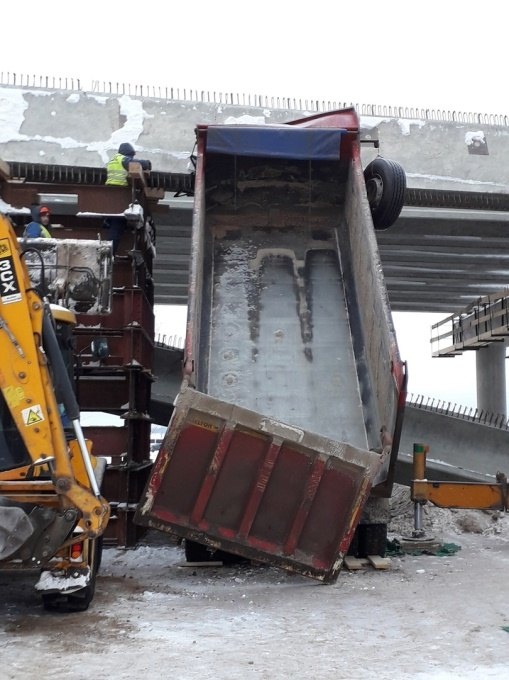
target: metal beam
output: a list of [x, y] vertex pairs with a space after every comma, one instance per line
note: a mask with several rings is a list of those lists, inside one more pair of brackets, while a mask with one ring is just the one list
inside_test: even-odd
[[[509, 280], [509, 196], [505, 194], [470, 192], [457, 192], [408, 188], [406, 194], [406, 203], [399, 219], [390, 229], [376, 233], [391, 306], [394, 311], [457, 312], [482, 296], [502, 289]], [[150, 200], [150, 208], [157, 228], [156, 257], [154, 264], [155, 300], [157, 304], [185, 305], [187, 300], [188, 263], [190, 257], [193, 198], [189, 196], [182, 197], [182, 193], [193, 193], [194, 175], [171, 173], [152, 173], [147, 180], [148, 187], [166, 192], [164, 200]], [[104, 169], [19, 163], [10, 163], [11, 180], [2, 182], [2, 199], [14, 206], [28, 206], [45, 187], [61, 193], [73, 191], [81, 196], [78, 211], [96, 213], [96, 220], [90, 219], [90, 228], [96, 233], [104, 201], [108, 202], [108, 212], [112, 211], [111, 192], [104, 185], [105, 176]], [[62, 213], [62, 222], [75, 229], [86, 224], [86, 220]], [[122, 206], [128, 198], [127, 193], [117, 192]]]

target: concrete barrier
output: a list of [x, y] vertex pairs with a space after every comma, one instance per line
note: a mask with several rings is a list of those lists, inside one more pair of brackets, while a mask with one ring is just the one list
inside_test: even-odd
[[[194, 147], [196, 125], [217, 123], [264, 124], [282, 123], [326, 110], [347, 106], [346, 102], [324, 102], [202, 93], [182, 92], [159, 88], [118, 88], [121, 92], [84, 91], [79, 81], [61, 82], [59, 88], [49, 79], [36, 81], [34, 76], [31, 84], [0, 85], [0, 158], [4, 160], [51, 164], [102, 167], [124, 141], [134, 143], [140, 157], [151, 160], [154, 170], [179, 173], [190, 171], [189, 158]], [[400, 162], [406, 170], [408, 187], [503, 193], [509, 193], [509, 127], [506, 115], [474, 114], [404, 107], [392, 107], [358, 104], [357, 108], [365, 135], [379, 138], [381, 154]], [[377, 153], [372, 147], [365, 147], [366, 162]], [[20, 79], [9, 77], [7, 81], [20, 83]], [[46, 83], [46, 87], [35, 87], [35, 82]]]

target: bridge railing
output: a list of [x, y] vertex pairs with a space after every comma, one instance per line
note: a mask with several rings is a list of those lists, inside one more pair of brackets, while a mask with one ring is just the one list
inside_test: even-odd
[[463, 311], [452, 315], [432, 325], [431, 334], [432, 357], [456, 356], [466, 350], [483, 347], [493, 342], [499, 342], [509, 334], [509, 290], [506, 288], [501, 291], [480, 297]]
[[177, 349], [182, 350], [184, 347], [184, 338], [178, 335], [156, 334], [155, 339], [155, 345], [164, 349]]
[[100, 95], [128, 96], [198, 103], [210, 103], [223, 105], [242, 106], [310, 112], [322, 112], [354, 106], [361, 116], [389, 118], [428, 120], [509, 127], [509, 115], [500, 113], [472, 112], [464, 112], [446, 109], [359, 103], [311, 98], [296, 98], [240, 93], [211, 91], [155, 85], [93, 80], [88, 88], [79, 78], [14, 73], [1, 71], [0, 76], [0, 86], [8, 86], [21, 88], [63, 90], [77, 92], [87, 92]]
[[407, 397], [406, 403], [413, 407], [443, 415], [445, 415], [505, 430], [509, 430], [509, 421], [506, 415], [502, 414], [495, 414], [484, 410], [471, 407], [463, 406], [453, 402], [417, 394], [410, 393]]

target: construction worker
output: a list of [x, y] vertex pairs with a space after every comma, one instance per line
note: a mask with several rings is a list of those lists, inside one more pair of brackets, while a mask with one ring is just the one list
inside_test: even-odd
[[[133, 161], [136, 152], [133, 146], [129, 143], [123, 143], [119, 146], [118, 151], [106, 165], [107, 173], [106, 185], [111, 186], [117, 186], [124, 187], [128, 186], [127, 174], [129, 163]], [[151, 171], [151, 163], [147, 160], [137, 160], [141, 165], [143, 170]]]
[[[106, 165], [107, 173], [106, 185], [110, 186], [125, 187], [129, 186], [127, 181], [129, 163], [133, 161], [136, 153], [135, 148], [129, 143], [123, 143], [119, 146], [118, 151]], [[121, 238], [127, 227], [127, 221], [125, 217], [113, 216], [105, 219], [103, 225], [108, 231], [113, 244], [113, 255], [116, 254]], [[151, 171], [151, 162], [147, 160], [141, 160], [137, 159], [136, 162], [140, 163], [143, 171]]]
[[51, 238], [51, 234], [49, 230], [51, 213], [48, 207], [44, 206], [33, 206], [32, 211], [32, 220], [26, 227], [23, 234], [23, 237], [28, 238]]

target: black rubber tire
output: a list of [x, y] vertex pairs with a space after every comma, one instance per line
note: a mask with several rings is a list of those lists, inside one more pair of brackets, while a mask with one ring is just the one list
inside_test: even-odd
[[103, 543], [103, 535], [94, 540], [93, 552], [91, 570], [91, 580], [87, 586], [71, 594], [50, 593], [42, 595], [43, 606], [45, 610], [54, 612], [65, 613], [86, 611], [91, 603], [95, 593], [96, 578], [102, 561]]
[[204, 545], [188, 539], [185, 539], [184, 545], [186, 561], [189, 562], [205, 562], [214, 561], [218, 558], [215, 557], [216, 551]]
[[100, 535], [96, 540], [96, 551], [94, 557], [94, 572], [96, 576], [99, 571], [101, 566], [103, 553], [103, 547], [104, 535]]
[[386, 229], [393, 225], [399, 216], [404, 204], [406, 185], [406, 176], [401, 164], [379, 156], [365, 167], [364, 175], [369, 204], [375, 229], [380, 230]]
[[358, 548], [358, 557], [366, 557], [369, 555], [376, 555], [384, 557], [386, 553], [387, 543], [387, 524], [362, 524], [358, 526], [359, 541]]
[[226, 565], [241, 564], [248, 562], [247, 558], [242, 557], [222, 550], [215, 550], [204, 545], [191, 540], [185, 539], [185, 545], [184, 545], [186, 561], [189, 562], [208, 562], [215, 561], [222, 562]]
[[351, 556], [358, 557], [359, 547], [359, 526], [357, 526], [347, 552], [347, 555]]

